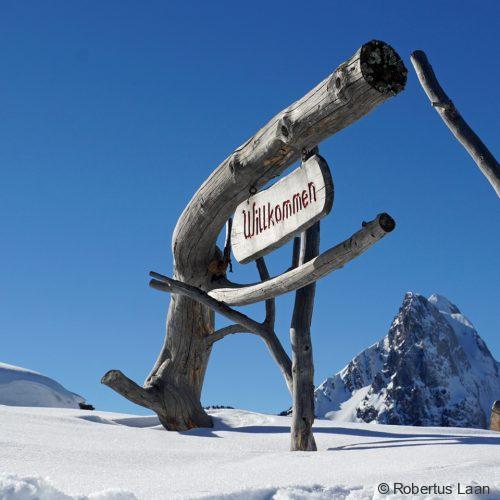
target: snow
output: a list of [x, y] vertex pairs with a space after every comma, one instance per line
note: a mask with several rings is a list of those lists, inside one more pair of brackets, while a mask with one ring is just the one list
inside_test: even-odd
[[366, 396], [370, 388], [370, 384], [357, 390], [353, 391], [349, 398], [342, 402], [337, 410], [331, 410], [325, 414], [325, 418], [339, 422], [353, 422], [357, 421], [356, 416], [356, 409]]
[[475, 429], [409, 427], [316, 420], [314, 430], [319, 452], [288, 452], [290, 418], [227, 409], [210, 411], [215, 423], [214, 429], [196, 429], [181, 433], [164, 431], [155, 417], [59, 408], [36, 408], [0, 406], [2, 453], [0, 457], [0, 498], [40, 500], [98, 499], [109, 500], [197, 498], [259, 499], [344, 498], [352, 499], [391, 498], [377, 495], [376, 488], [380, 482], [425, 485], [476, 484], [490, 486], [492, 496], [479, 497], [485, 499], [500, 495], [500, 433]]
[[0, 404], [16, 406], [54, 407], [71, 408], [79, 408], [79, 404], [84, 402], [83, 398], [69, 391], [56, 381], [37, 372], [23, 368], [4, 363], [0, 363]]

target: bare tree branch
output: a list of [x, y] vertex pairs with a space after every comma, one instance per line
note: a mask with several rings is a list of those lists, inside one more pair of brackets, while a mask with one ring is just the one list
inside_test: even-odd
[[363, 227], [348, 239], [307, 262], [282, 274], [261, 283], [248, 285], [240, 285], [226, 281], [227, 288], [215, 288], [209, 292], [209, 296], [230, 305], [245, 305], [269, 299], [303, 287], [323, 277], [333, 271], [340, 268], [361, 254], [395, 228], [395, 222], [388, 214], [382, 213], [374, 221], [363, 223]]
[[300, 253], [301, 243], [301, 238], [299, 237], [295, 237], [293, 243], [292, 261], [291, 266], [289, 270], [297, 268], [299, 264]]
[[211, 297], [204, 291], [196, 287], [168, 277], [155, 272], [151, 271], [150, 276], [154, 278], [149, 283], [151, 287], [157, 290], [186, 296], [199, 302], [229, 319], [241, 325], [256, 335], [264, 335], [267, 333], [262, 324], [239, 312], [233, 309], [226, 304]]
[[[264, 325], [266, 325], [269, 329], [274, 331], [275, 323], [275, 313], [276, 315], [275, 298], [270, 298], [265, 301], [266, 316], [264, 321]], [[256, 263], [261, 281], [266, 281], [270, 279], [269, 273], [263, 257], [261, 257], [256, 260]]]
[[155, 411], [161, 406], [160, 399], [160, 395], [158, 391], [153, 385], [145, 388], [140, 386], [126, 376], [119, 370], [110, 370], [101, 378], [101, 383], [111, 388], [130, 401], [141, 406], [148, 408]]
[[217, 341], [218, 341], [229, 335], [233, 334], [242, 333], [253, 333], [248, 329], [239, 324], [234, 324], [221, 328], [208, 336], [206, 341], [211, 345]]
[[455, 137], [463, 146], [467, 151], [495, 190], [498, 196], [500, 196], [500, 167], [497, 161], [493, 155], [482, 141], [466, 122], [441, 86], [426, 55], [423, 51], [417, 50], [411, 56], [411, 61], [414, 67], [421, 85], [432, 104], [443, 120]]

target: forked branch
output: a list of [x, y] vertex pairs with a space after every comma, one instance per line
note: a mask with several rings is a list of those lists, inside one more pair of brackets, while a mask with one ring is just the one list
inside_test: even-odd
[[152, 271], [148, 274], [153, 278], [149, 283], [151, 287], [157, 290], [175, 294], [183, 295], [195, 300], [203, 304], [234, 322], [242, 326], [249, 331], [258, 335], [265, 335], [265, 330], [261, 323], [254, 320], [242, 313], [233, 309], [226, 304], [215, 299], [202, 290], [194, 286], [168, 277]]
[[266, 322], [260, 323], [254, 320], [242, 313], [233, 309], [227, 305], [214, 299], [201, 289], [165, 276], [155, 272], [150, 272], [150, 276], [154, 277], [150, 282], [150, 286], [158, 290], [170, 293], [184, 295], [193, 299], [201, 303], [238, 324], [228, 326], [217, 331], [207, 337], [207, 345], [209, 346], [228, 335], [236, 333], [252, 333], [257, 335], [262, 338], [278, 365], [284, 377], [290, 392], [292, 387], [291, 361], [274, 331]]

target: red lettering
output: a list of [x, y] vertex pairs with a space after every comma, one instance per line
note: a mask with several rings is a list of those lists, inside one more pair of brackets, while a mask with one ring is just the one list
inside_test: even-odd
[[302, 203], [304, 208], [308, 206], [309, 202], [308, 201], [308, 194], [306, 190], [303, 190], [302, 193]]

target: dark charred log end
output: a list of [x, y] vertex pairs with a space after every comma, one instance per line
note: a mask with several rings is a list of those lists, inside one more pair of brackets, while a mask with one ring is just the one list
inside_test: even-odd
[[360, 61], [361, 71], [364, 78], [374, 89], [383, 94], [396, 94], [404, 90], [406, 84], [408, 72], [401, 58], [393, 48], [384, 42], [377, 40], [373, 40], [365, 44], [361, 47]]
[[381, 213], [378, 218], [380, 226], [386, 233], [388, 233], [394, 230], [396, 226], [396, 222], [395, 221], [390, 215], [386, 213]]
[[413, 59], [422, 60], [424, 57], [426, 61], [427, 60], [426, 53], [421, 50], [416, 50], [412, 52], [411, 57]]

